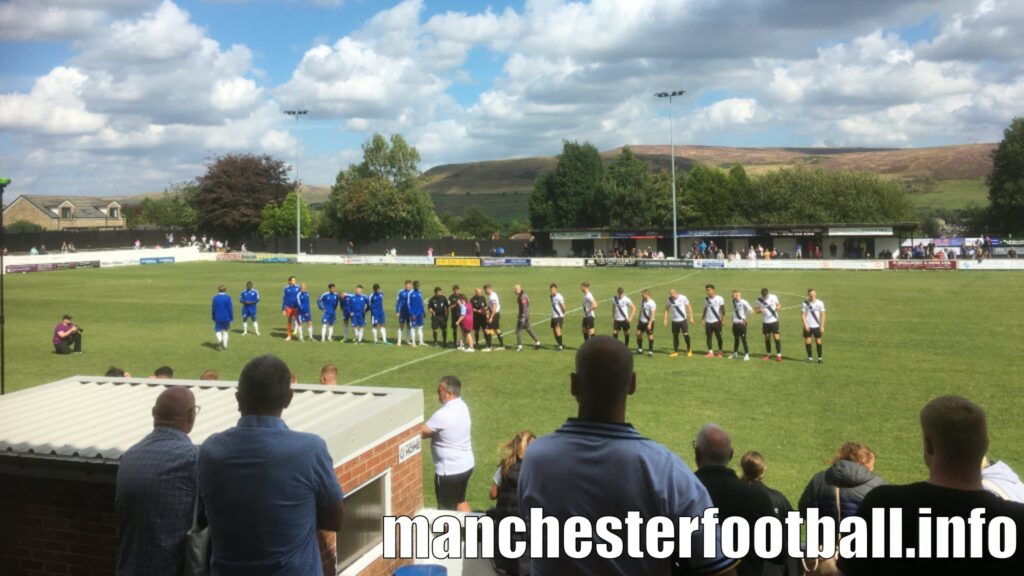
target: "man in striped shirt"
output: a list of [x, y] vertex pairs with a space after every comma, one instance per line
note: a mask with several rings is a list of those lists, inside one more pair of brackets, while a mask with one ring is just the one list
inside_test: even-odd
[[742, 296], [741, 291], [737, 290], [733, 290], [733, 307], [732, 330], [734, 338], [734, 350], [731, 356], [734, 359], [738, 357], [739, 345], [742, 341], [744, 352], [743, 361], [749, 361], [749, 352], [747, 338], [747, 333], [748, 317], [754, 311], [751, 306]]
[[553, 283], [549, 287], [550, 291], [551, 311], [551, 318], [550, 325], [557, 343], [557, 351], [563, 350], [563, 337], [562, 332], [566, 310], [564, 297], [559, 293], [557, 284]]
[[617, 339], [620, 331], [624, 333], [624, 344], [628, 348], [630, 343], [629, 340], [631, 325], [637, 310], [635, 305], [629, 297], [624, 292], [624, 288], [618, 287], [616, 295], [612, 298], [613, 310], [613, 326], [612, 335]]
[[596, 320], [595, 311], [598, 306], [597, 302], [590, 290], [590, 286], [589, 282], [584, 282], [580, 284], [583, 295], [583, 309], [582, 332], [584, 341], [595, 335], [595, 322]]
[[637, 354], [643, 354], [643, 344], [642, 335], [646, 333], [648, 342], [648, 356], [653, 357], [654, 328], [655, 322], [656, 304], [651, 295], [650, 290], [645, 288], [642, 292], [642, 299], [640, 307], [640, 313], [637, 328]]

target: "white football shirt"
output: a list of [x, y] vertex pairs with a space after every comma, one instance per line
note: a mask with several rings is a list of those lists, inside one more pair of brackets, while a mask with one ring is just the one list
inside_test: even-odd
[[670, 296], [667, 302], [668, 310], [670, 311], [672, 322], [681, 322], [687, 320], [686, 315], [686, 307], [689, 303], [688, 297], [679, 294], [674, 301]]
[[500, 313], [500, 304], [498, 296], [496, 292], [492, 291], [488, 296], [489, 305], [492, 313]]
[[656, 302], [652, 299], [648, 299], [641, 302], [641, 312], [639, 318], [639, 323], [645, 324], [650, 323], [654, 318], [656, 310]]
[[704, 322], [709, 323], [720, 322], [722, 321], [720, 309], [725, 305], [724, 300], [721, 296], [716, 294], [713, 298], [707, 296], [705, 299]]
[[552, 306], [551, 314], [552, 318], [556, 319], [560, 318], [564, 318], [565, 314], [564, 308], [565, 306], [565, 302], [564, 297], [559, 293], [557, 293], [551, 297], [551, 308]]
[[746, 321], [749, 315], [754, 310], [744, 298], [737, 301], [734, 300], [734, 304], [733, 323], [742, 323]]
[[583, 307], [584, 317], [593, 318], [595, 315], [594, 309], [596, 305], [596, 301], [594, 297], [591, 292], [585, 292], [583, 300]]
[[816, 299], [815, 301], [805, 300], [801, 306], [801, 310], [805, 317], [808, 327], [813, 328], [821, 328], [821, 323], [820, 322], [822, 314], [826, 311], [825, 306], [822, 300]]
[[616, 296], [612, 298], [613, 308], [613, 319], [616, 321], [627, 321], [629, 318], [629, 313], [630, 307], [634, 305], [628, 296], [624, 295], [621, 297]]
[[777, 309], [780, 304], [776, 295], [770, 293], [765, 297], [757, 297], [757, 308], [762, 309], [762, 316], [763, 324], [771, 324], [779, 321], [778, 311]]

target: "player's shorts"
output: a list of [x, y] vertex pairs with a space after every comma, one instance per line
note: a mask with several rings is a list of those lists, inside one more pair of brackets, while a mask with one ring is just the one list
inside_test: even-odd
[[351, 325], [355, 327], [364, 327], [366, 323], [365, 313], [352, 313], [351, 316]]
[[654, 334], [654, 322], [652, 321], [650, 322], [638, 322], [637, 327], [637, 332], [647, 334]]
[[374, 326], [380, 326], [385, 325], [386, 319], [386, 314], [382, 311], [380, 312], [371, 312], [371, 321]]
[[348, 310], [344, 309], [342, 311], [342, 315], [343, 321], [347, 322], [351, 319], [352, 315]]
[[400, 312], [398, 317], [400, 326], [401, 325], [409, 324], [411, 317], [408, 312]]
[[706, 334], [713, 334], [718, 333], [719, 335], [722, 331], [722, 324], [719, 320], [719, 322], [706, 322], [705, 324]]
[[585, 330], [590, 330], [594, 329], [595, 325], [595, 317], [583, 317], [581, 326]]
[[562, 327], [564, 323], [564, 317], [558, 317], [556, 318], [551, 318], [550, 323], [550, 325], [552, 329], [556, 327]]
[[215, 332], [225, 331], [229, 331], [231, 322], [215, 322]]
[[628, 320], [614, 320], [613, 323], [613, 331], [627, 331], [631, 328]]
[[458, 316], [452, 313], [451, 318], [451, 325], [453, 328], [458, 326], [461, 322], [461, 316]]
[[816, 326], [815, 328], [805, 329], [803, 333], [804, 338], [808, 338], [812, 337], [820, 339], [822, 337], [821, 328]]
[[747, 334], [748, 325], [745, 323], [740, 323], [734, 322], [732, 325], [732, 331], [733, 335], [738, 336], [742, 336]]
[[458, 504], [465, 501], [468, 483], [469, 479], [473, 472], [473, 469], [462, 473], [445, 476], [435, 474], [435, 493], [439, 510], [455, 510]]
[[672, 331], [673, 335], [684, 334], [688, 334], [688, 320], [683, 320], [681, 321], [672, 321]]
[[762, 333], [766, 335], [771, 334], [779, 334], [779, 322], [777, 321], [775, 322], [767, 323], [763, 323], [762, 328]]
[[489, 322], [486, 324], [487, 329], [494, 331], [500, 330], [500, 312], [492, 314]]
[[487, 320], [485, 316], [474, 312], [473, 315], [473, 322], [474, 330], [478, 330], [483, 329], [487, 327]]
[[447, 324], [446, 319], [442, 316], [433, 316], [431, 323], [432, 330], [443, 330], [447, 328]]
[[324, 313], [322, 317], [322, 324], [330, 325], [334, 325], [336, 322], [336, 313]]
[[307, 323], [312, 321], [312, 317], [311, 312], [306, 312], [298, 311], [298, 321], [301, 323]]
[[257, 316], [256, 305], [247, 305], [242, 307], [242, 320], [244, 321], [248, 319], [256, 320]]
[[298, 313], [298, 309], [295, 307], [290, 307], [286, 306], [284, 310], [285, 313], [288, 318], [294, 318]]
[[424, 326], [424, 320], [423, 316], [414, 316], [410, 315], [407, 322], [410, 326], [418, 328]]

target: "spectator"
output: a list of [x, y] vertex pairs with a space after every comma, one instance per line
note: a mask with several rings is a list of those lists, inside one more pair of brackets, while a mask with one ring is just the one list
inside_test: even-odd
[[[959, 396], [943, 396], [930, 401], [920, 413], [924, 459], [930, 473], [926, 481], [907, 485], [881, 486], [867, 495], [857, 513], [869, 530], [881, 528], [873, 525], [873, 512], [878, 509], [902, 511], [902, 543], [918, 543], [921, 508], [927, 508], [929, 517], [956, 517], [962, 520], [970, 518], [975, 510], [982, 509], [987, 520], [1001, 515], [1007, 517], [1019, 527], [1024, 525], [1024, 505], [1003, 500], [983, 488], [981, 464], [989, 444], [985, 411], [972, 402]], [[1003, 561], [991, 558], [989, 547], [972, 539], [975, 529], [958, 531], [955, 545], [970, 553], [977, 547], [984, 557], [960, 559], [917, 559], [913, 560], [874, 558], [839, 559], [839, 569], [848, 576], [906, 574], [1024, 574], [1024, 557], [1019, 548], [1014, 556]], [[992, 533], [987, 526], [982, 529], [981, 534]]]
[[999, 461], [990, 464], [987, 458], [983, 460], [982, 477], [983, 487], [1003, 499], [1019, 503], [1024, 503], [1024, 486], [1019, 477], [1005, 462]]
[[875, 454], [868, 445], [852, 442], [846, 442], [834, 457], [829, 468], [816, 474], [807, 485], [798, 503], [801, 514], [805, 514], [808, 508], [817, 507], [821, 516], [836, 518], [836, 497], [835, 490], [839, 491], [841, 517], [853, 516], [864, 497], [871, 491], [885, 482], [874, 474]]
[[[729, 466], [734, 453], [728, 433], [715, 424], [707, 423], [702, 426], [693, 445], [695, 461], [698, 468], [695, 474], [707, 490], [713, 504], [719, 508], [719, 517], [723, 520], [732, 517], [740, 517], [746, 520], [751, 531], [749, 541], [753, 541], [752, 528], [759, 517], [774, 515], [772, 503], [767, 493], [741, 481]], [[736, 569], [737, 574], [744, 576], [761, 576], [765, 562], [751, 549]], [[783, 560], [780, 556], [777, 560], [780, 564]]]
[[320, 371], [319, 383], [325, 385], [337, 385], [337, 379], [338, 369], [336, 365], [332, 364], [325, 364]]
[[[677, 518], [699, 516], [712, 505], [706, 489], [681, 460], [665, 447], [642, 436], [625, 421], [627, 400], [636, 390], [636, 376], [633, 370], [633, 357], [623, 344], [609, 336], [590, 337], [577, 352], [575, 370], [570, 379], [570, 389], [578, 405], [577, 418], [568, 420], [559, 430], [533, 442], [521, 466], [519, 481], [520, 514], [528, 518], [531, 509], [538, 508], [563, 523], [571, 517], [597, 518], [607, 516], [626, 518], [628, 512], [635, 511], [645, 520], [658, 516]], [[674, 559], [634, 558], [624, 554], [617, 558], [603, 559], [596, 555], [578, 560], [562, 558], [533, 558], [533, 572], [548, 574], [669, 574]], [[706, 559], [697, 554], [688, 562], [701, 573], [734, 574], [735, 561], [722, 557]], [[701, 529], [690, 534], [692, 550], [701, 550], [704, 537]], [[621, 480], [622, 484], [608, 484], [610, 474]]]
[[172, 368], [168, 366], [160, 366], [154, 373], [152, 377], [158, 379], [171, 379], [175, 376]]
[[105, 376], [108, 377], [123, 377], [127, 378], [132, 376], [130, 373], [121, 369], [117, 367], [112, 366], [106, 371]]
[[212, 543], [211, 573], [222, 576], [278, 574], [321, 575], [322, 571], [316, 530], [338, 531], [341, 527], [343, 509], [342, 494], [325, 441], [316, 435], [289, 430], [281, 416], [292, 400], [289, 370], [285, 362], [267, 354], [251, 360], [241, 372], [236, 396], [241, 417], [235, 427], [208, 437], [200, 450], [198, 461], [198, 486], [209, 524]]
[[202, 372], [199, 377], [200, 380], [219, 380], [219, 371], [212, 369], [207, 369]]
[[[528, 447], [537, 438], [531, 431], [523, 430], [502, 445], [501, 450], [503, 454], [502, 459], [493, 476], [489, 495], [492, 500], [497, 500], [496, 505], [487, 512], [497, 523], [506, 517], [519, 516], [518, 493], [518, 482], [521, 464]], [[529, 574], [530, 562], [528, 554], [518, 559], [496, 557], [493, 563], [495, 570], [502, 574], [521, 575]], [[515, 534], [517, 542], [525, 539], [525, 535]]]
[[117, 574], [125, 576], [144, 574], [148, 576], [176, 576], [182, 573], [185, 556], [186, 535], [192, 524], [196, 494], [195, 478], [197, 451], [189, 436], [199, 410], [191, 390], [173, 385], [159, 395], [152, 410], [154, 430], [125, 452], [120, 459], [116, 477], [115, 507], [118, 529]]
[[62, 318], [61, 322], [56, 325], [52, 338], [52, 343], [57, 354], [65, 355], [73, 352], [77, 353], [81, 353], [82, 344], [81, 329], [72, 323], [73, 317], [66, 313]]
[[456, 376], [444, 376], [439, 381], [437, 391], [439, 401], [442, 405], [420, 429], [422, 438], [431, 440], [431, 451], [435, 468], [434, 485], [438, 508], [442, 510], [457, 510], [467, 512], [472, 510], [466, 501], [466, 489], [475, 464], [471, 442], [471, 419], [468, 407], [461, 397], [461, 382]]
[[[742, 473], [741, 480], [760, 490], [764, 491], [768, 496], [773, 508], [774, 516], [784, 523], [789, 512], [793, 509], [787, 497], [779, 491], [771, 488], [764, 484], [767, 468], [765, 460], [762, 454], [756, 451], [748, 451], [741, 458], [740, 464]], [[803, 574], [799, 560], [792, 558], [784, 557], [782, 566], [764, 562], [763, 576], [794, 576]]]

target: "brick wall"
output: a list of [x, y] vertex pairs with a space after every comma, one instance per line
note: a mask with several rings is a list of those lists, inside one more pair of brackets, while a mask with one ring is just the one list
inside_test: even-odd
[[[345, 463], [336, 471], [338, 479], [346, 493], [353, 492], [368, 482], [390, 469], [391, 515], [413, 515], [423, 507], [422, 477], [422, 454], [417, 454], [398, 464], [398, 445], [419, 434], [418, 424], [388, 439], [357, 458]], [[322, 556], [325, 576], [335, 575], [336, 553], [333, 533], [321, 533]], [[407, 560], [385, 560], [381, 558], [376, 560], [366, 569], [360, 573], [365, 576], [382, 576], [392, 574], [399, 566], [411, 563]]]
[[93, 576], [114, 574], [117, 542], [113, 483], [93, 483], [68, 480], [44, 479], [0, 474], [0, 572], [6, 576], [74, 575]]

